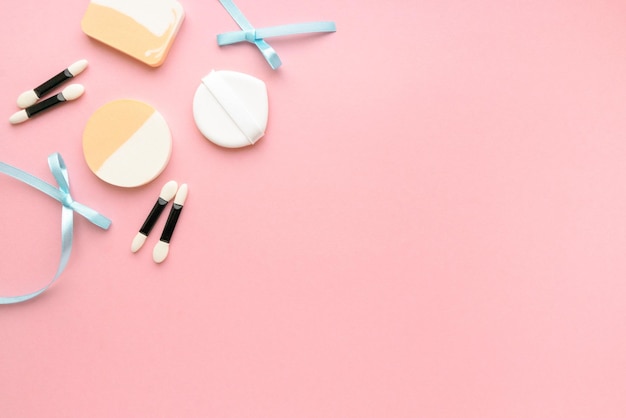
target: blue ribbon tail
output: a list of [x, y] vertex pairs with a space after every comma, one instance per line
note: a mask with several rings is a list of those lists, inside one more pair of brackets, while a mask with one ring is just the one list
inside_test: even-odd
[[263, 40], [258, 40], [254, 42], [263, 55], [266, 60], [274, 70], [280, 67], [282, 63], [278, 55], [272, 47], [268, 43]]
[[334, 22], [326, 21], [321, 21], [317, 22], [312, 22], [289, 24], [256, 29], [256, 33], [259, 38], [265, 38], [312, 33], [323, 33], [336, 32], [336, 26]]

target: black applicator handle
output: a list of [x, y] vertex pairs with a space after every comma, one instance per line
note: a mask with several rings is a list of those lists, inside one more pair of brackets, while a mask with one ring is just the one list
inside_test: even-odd
[[159, 197], [139, 231], [141, 233], [147, 236], [151, 231], [159, 217], [168, 203], [169, 202], [161, 197]]
[[37, 103], [25, 109], [25, 111], [29, 118], [33, 117], [37, 114], [57, 105], [60, 103], [65, 102], [66, 100], [62, 93], [60, 93], [47, 99]]
[[169, 243], [173, 234], [176, 225], [181, 212], [183, 208], [183, 205], [174, 203], [170, 212], [165, 226], [160, 238], [160, 241], [167, 243]]
[[33, 89], [37, 97], [41, 97], [45, 95], [59, 85], [73, 77], [67, 68], [61, 72]]

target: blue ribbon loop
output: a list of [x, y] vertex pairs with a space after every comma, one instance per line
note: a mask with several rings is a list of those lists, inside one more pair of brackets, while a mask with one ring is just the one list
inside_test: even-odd
[[68, 172], [65, 164], [60, 154], [54, 153], [48, 157], [48, 165], [59, 187], [55, 187], [32, 175], [0, 161], [0, 172], [23, 182], [55, 199], [62, 204], [61, 243], [61, 254], [59, 264], [55, 275], [49, 283], [37, 291], [17, 296], [4, 297], [0, 295], [0, 304], [12, 304], [22, 302], [33, 298], [39, 295], [49, 288], [58, 278], [64, 270], [70, 257], [73, 240], [73, 213], [75, 212], [82, 216], [95, 225], [105, 230], [109, 228], [111, 221], [96, 211], [76, 201], [71, 197]]
[[220, 2], [242, 30], [238, 31], [223, 33], [217, 35], [217, 42], [220, 46], [243, 42], [248, 42], [256, 45], [270, 65], [272, 69], [276, 69], [280, 67], [282, 63], [276, 52], [263, 38], [266, 38], [298, 34], [328, 32], [336, 32], [336, 26], [334, 22], [326, 21], [289, 24], [263, 28], [255, 29], [243, 14], [231, 0], [220, 0]]

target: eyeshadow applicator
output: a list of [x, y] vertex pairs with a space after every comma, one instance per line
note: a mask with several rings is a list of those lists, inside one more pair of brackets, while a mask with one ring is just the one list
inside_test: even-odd
[[159, 241], [155, 246], [153, 250], [153, 260], [157, 263], [164, 261], [168, 254], [169, 250], [169, 244], [177, 222], [181, 212], [188, 193], [188, 188], [187, 184], [182, 184], [176, 194], [172, 208], [170, 211], [167, 221]]
[[157, 220], [170, 200], [176, 195], [178, 186], [176, 182], [172, 180], [166, 183], [162, 188], [159, 197], [138, 233], [134, 238], [131, 245], [131, 250], [133, 253], [138, 251], [143, 245], [148, 235], [153, 228]]
[[35, 103], [43, 96], [59, 85], [76, 76], [86, 69], [88, 64], [87, 60], [83, 59], [72, 64], [58, 74], [31, 90], [24, 92], [18, 97], [17, 104], [20, 108], [26, 108], [33, 105]]
[[39, 113], [65, 102], [74, 100], [80, 97], [84, 92], [84, 86], [77, 84], [72, 84], [64, 89], [61, 93], [58, 94], [19, 111], [13, 114], [9, 119], [11, 124], [18, 124], [24, 122]]

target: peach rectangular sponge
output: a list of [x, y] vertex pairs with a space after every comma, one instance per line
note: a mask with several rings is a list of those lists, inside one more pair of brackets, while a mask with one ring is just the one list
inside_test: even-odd
[[91, 0], [81, 22], [82, 29], [85, 34], [126, 54], [150, 66], [155, 67], [162, 65], [176, 36], [184, 17], [184, 11], [180, 3], [175, 0]]

